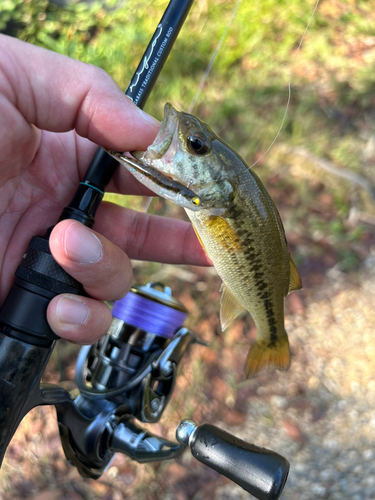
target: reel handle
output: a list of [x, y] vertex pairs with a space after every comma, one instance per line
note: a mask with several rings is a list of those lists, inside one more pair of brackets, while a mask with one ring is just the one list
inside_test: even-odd
[[177, 428], [176, 435], [177, 439], [181, 444], [189, 445], [193, 456], [198, 460], [236, 483], [259, 500], [277, 500], [281, 494], [287, 480], [289, 469], [289, 462], [282, 456], [274, 452], [246, 442], [210, 424], [197, 425], [191, 420], [183, 420]]

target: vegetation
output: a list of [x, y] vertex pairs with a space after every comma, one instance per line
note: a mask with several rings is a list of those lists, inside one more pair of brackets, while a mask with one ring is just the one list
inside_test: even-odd
[[[340, 169], [348, 169], [374, 179], [371, 166], [375, 157], [374, 136], [374, 116], [371, 108], [374, 103], [375, 21], [375, 2], [363, 0], [321, 2], [313, 19], [291, 73], [292, 62], [314, 6], [310, 0], [264, 0], [260, 2], [242, 2], [210, 75], [200, 95], [194, 112], [205, 120], [251, 164], [266, 151], [276, 135], [282, 120], [288, 96], [288, 84], [291, 77], [292, 98], [283, 128], [273, 148], [255, 167], [263, 179], [272, 184], [273, 193], [283, 213], [286, 224], [299, 220], [312, 225], [306, 229], [306, 234], [313, 232], [316, 197], [333, 198], [323, 208], [323, 220], [328, 222], [320, 233], [326, 237], [330, 234], [330, 220], [335, 219], [343, 228], [353, 205], [360, 211], [373, 211], [373, 200], [357, 186], [331, 174], [325, 174], [294, 152], [294, 147], [301, 147], [320, 158], [328, 160]], [[103, 68], [125, 89], [155, 28], [155, 19], [161, 16], [166, 4], [165, 0], [71, 2], [42, 0], [0, 0], [0, 29], [11, 35]], [[161, 119], [164, 103], [170, 100], [178, 109], [188, 109], [202, 75], [231, 16], [234, 3], [221, 0], [197, 0], [146, 107], [147, 111]], [[286, 196], [286, 185], [294, 193], [292, 206]], [[360, 259], [355, 256], [347, 261], [355, 265]], [[349, 239], [342, 235], [344, 245]]]
[[[266, 184], [280, 211], [286, 230], [291, 251], [301, 273], [305, 291], [295, 295], [290, 307], [293, 313], [304, 307], [299, 303], [309, 299], [313, 287], [330, 287], [332, 272], [354, 284], [358, 284], [361, 270], [374, 263], [375, 247], [375, 200], [357, 183], [342, 177], [341, 173], [358, 175], [371, 186], [375, 185], [374, 163], [375, 159], [375, 0], [321, 0], [291, 71], [298, 46], [313, 9], [315, 0], [264, 0], [242, 2], [193, 112], [204, 120], [252, 165]], [[100, 2], [72, 2], [41, 0], [0, 0], [0, 30], [8, 34], [105, 69], [124, 90], [167, 4], [167, 0], [111, 0]], [[209, 271], [194, 268], [170, 270], [168, 266], [135, 264], [136, 279], [141, 283], [153, 279], [166, 279], [182, 302], [189, 308], [189, 326], [213, 343], [209, 349], [198, 355], [198, 348], [183, 367], [179, 381], [181, 393], [172, 404], [167, 421], [190, 415], [196, 418], [220, 418], [229, 425], [241, 424], [246, 404], [235, 398], [243, 379], [241, 366], [253, 332], [251, 321], [248, 317], [223, 338], [218, 325], [219, 280]], [[188, 109], [204, 72], [231, 16], [236, 0], [196, 0], [190, 14], [146, 107], [146, 111], [161, 119], [165, 102], [169, 101], [179, 109]], [[70, 389], [74, 362], [70, 346], [61, 348], [59, 359], [46, 375], [52, 381], [64, 380]], [[131, 465], [123, 466], [124, 474], [139, 474], [133, 485], [139, 498], [146, 498], [141, 485], [149, 492], [156, 483], [153, 479], [156, 469], [149, 465], [142, 473]], [[161, 201], [154, 201], [151, 210], [183, 218], [183, 211]], [[289, 79], [291, 79], [291, 101], [284, 125], [276, 142], [267, 154], [263, 156], [278, 132], [287, 104]], [[65, 463], [60, 460], [53, 475], [65, 476]], [[39, 469], [44, 481], [52, 457]], [[81, 498], [102, 498], [100, 487], [96, 493], [91, 492]], [[133, 199], [120, 201], [132, 207], [141, 206]], [[323, 162], [331, 166], [335, 172], [322, 168]], [[225, 391], [225, 405], [217, 403]]]

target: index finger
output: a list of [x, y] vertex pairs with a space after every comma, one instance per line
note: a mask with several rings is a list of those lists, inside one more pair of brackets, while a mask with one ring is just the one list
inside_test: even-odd
[[159, 128], [159, 123], [134, 105], [124, 94], [106, 72], [95, 66], [77, 61], [61, 55], [4, 35], [0, 35], [0, 91], [23, 117], [27, 126], [31, 123], [41, 129], [57, 132], [65, 132], [75, 129], [79, 135], [105, 147], [123, 151], [143, 149], [152, 142]]

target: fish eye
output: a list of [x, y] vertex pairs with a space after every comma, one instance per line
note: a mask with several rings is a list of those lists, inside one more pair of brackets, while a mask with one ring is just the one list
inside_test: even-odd
[[203, 155], [207, 153], [210, 149], [210, 141], [205, 137], [201, 135], [197, 134], [192, 134], [187, 137], [187, 146], [190, 152], [194, 154], [201, 155]]
[[200, 201], [199, 197], [193, 197], [191, 201], [193, 205], [198, 206], [200, 205]]

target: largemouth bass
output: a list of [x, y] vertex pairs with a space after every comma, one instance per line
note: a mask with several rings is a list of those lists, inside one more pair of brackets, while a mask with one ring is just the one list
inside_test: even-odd
[[[283, 225], [275, 205], [258, 176], [234, 150], [214, 133], [210, 127], [194, 116], [176, 110], [167, 102], [164, 111], [164, 118], [159, 132], [153, 144], [144, 152], [135, 152], [133, 160], [115, 151], [108, 151], [141, 181], [142, 168], [149, 168], [147, 184], [157, 194], [171, 199], [185, 208], [200, 241], [223, 281], [220, 314], [222, 330], [245, 309], [249, 311], [255, 322], [257, 329], [256, 339], [248, 354], [245, 366], [246, 377], [251, 377], [264, 368], [271, 366], [286, 371], [291, 363], [288, 338], [284, 325], [284, 298], [290, 291], [302, 288], [300, 277], [288, 251]], [[176, 192], [180, 193], [180, 203], [177, 197]]]

